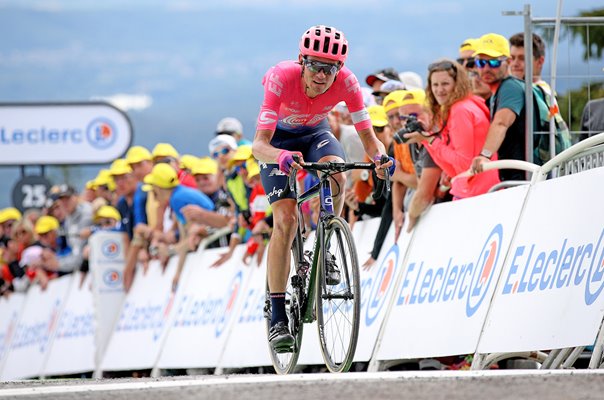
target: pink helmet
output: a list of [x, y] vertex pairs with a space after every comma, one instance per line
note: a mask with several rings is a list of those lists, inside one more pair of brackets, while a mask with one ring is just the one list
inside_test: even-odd
[[348, 43], [343, 33], [335, 28], [322, 25], [318, 25], [310, 28], [302, 35], [299, 46], [300, 52], [303, 56], [314, 56], [326, 58], [338, 61], [343, 64], [347, 58], [348, 50]]

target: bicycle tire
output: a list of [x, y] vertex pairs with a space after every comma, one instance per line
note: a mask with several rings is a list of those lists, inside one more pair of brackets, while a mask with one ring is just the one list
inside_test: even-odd
[[[272, 363], [276, 373], [280, 375], [292, 373], [296, 368], [301, 346], [303, 333], [302, 310], [302, 305], [301, 300], [292, 285], [292, 280], [297, 274], [297, 267], [303, 254], [303, 243], [301, 234], [299, 228], [292, 244], [291, 255], [290, 276], [286, 290], [286, 312], [288, 316], [290, 331], [294, 337], [295, 341], [292, 353], [277, 353], [267, 341]], [[269, 334], [271, 317], [271, 310], [270, 293], [267, 273], [266, 290], [265, 316], [267, 339]], [[300, 292], [305, 293], [305, 286]]]
[[[332, 372], [344, 372], [348, 371], [353, 361], [358, 339], [360, 316], [361, 295], [360, 290], [360, 275], [355, 244], [348, 223], [340, 217], [333, 217], [325, 225], [324, 241], [318, 261], [318, 274], [316, 296], [316, 307], [319, 338], [321, 349], [326, 366]], [[339, 268], [341, 277], [339, 285], [327, 285], [325, 260], [327, 251], [334, 255], [336, 264]]]

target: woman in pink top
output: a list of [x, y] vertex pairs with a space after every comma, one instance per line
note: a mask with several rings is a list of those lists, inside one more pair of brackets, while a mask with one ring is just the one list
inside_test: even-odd
[[[412, 142], [426, 141], [426, 147], [435, 162], [451, 178], [469, 169], [473, 158], [479, 154], [484, 145], [489, 127], [489, 111], [483, 99], [472, 94], [470, 81], [464, 68], [459, 64], [450, 60], [442, 60], [429, 65], [428, 83], [426, 93], [427, 106], [433, 115], [434, 124], [438, 132], [431, 134], [416, 132], [404, 135]], [[494, 170], [467, 178], [460, 178], [453, 181], [451, 192], [455, 199], [467, 198], [485, 193], [494, 185], [499, 183], [498, 171]], [[495, 154], [491, 160], [498, 159]]]

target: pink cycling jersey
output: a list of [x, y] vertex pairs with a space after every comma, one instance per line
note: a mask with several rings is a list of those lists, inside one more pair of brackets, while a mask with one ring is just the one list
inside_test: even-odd
[[262, 80], [265, 88], [264, 97], [257, 123], [257, 130], [275, 130], [275, 128], [296, 133], [305, 133], [308, 129], [319, 125], [328, 115], [335, 105], [341, 101], [346, 103], [357, 131], [363, 130], [371, 127], [370, 117], [364, 106], [361, 89], [356, 77], [348, 68], [344, 67], [340, 70], [332, 86], [324, 93], [314, 98], [308, 97], [303, 90], [301, 75], [301, 65], [293, 61], [284, 61], [269, 69]]

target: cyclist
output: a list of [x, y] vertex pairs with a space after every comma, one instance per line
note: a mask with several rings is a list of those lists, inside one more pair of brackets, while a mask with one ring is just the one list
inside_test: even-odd
[[[297, 225], [296, 202], [292, 193], [286, 198], [281, 198], [291, 168], [300, 169], [304, 159], [313, 162], [344, 161], [345, 155], [342, 147], [330, 130], [327, 115], [338, 102], [344, 101], [347, 105], [366, 152], [377, 164], [376, 172], [380, 178], [384, 178], [383, 168], [394, 168], [392, 160], [380, 166], [380, 157], [386, 154], [385, 148], [375, 135], [368, 112], [364, 108], [362, 92], [356, 76], [344, 66], [348, 53], [348, 43], [343, 33], [333, 27], [318, 25], [310, 28], [302, 34], [299, 45], [300, 54], [297, 61], [284, 61], [270, 68], [263, 78], [264, 96], [257, 123], [257, 129], [253, 144], [253, 154], [261, 163], [261, 180], [273, 210], [274, 228], [268, 250], [268, 280], [272, 310], [269, 337], [269, 341], [275, 352], [290, 352], [295, 339], [289, 331], [285, 305], [285, 295], [290, 265], [290, 251]], [[345, 174], [336, 174], [332, 183], [335, 214], [340, 215], [343, 205], [346, 179]], [[339, 281], [339, 271], [328, 265], [328, 283], [336, 285]], [[293, 155], [300, 155], [300, 163], [294, 162]]]

